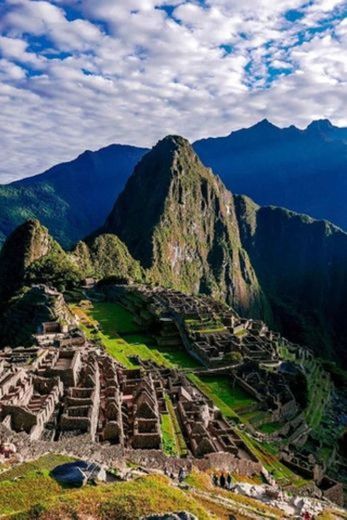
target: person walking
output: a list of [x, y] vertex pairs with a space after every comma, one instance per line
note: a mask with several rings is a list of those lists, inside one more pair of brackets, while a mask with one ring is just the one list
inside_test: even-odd
[[223, 472], [220, 477], [220, 487], [224, 488], [226, 483], [226, 480]]
[[185, 471], [182, 467], [179, 469], [178, 478], [179, 483], [182, 483], [186, 476]]

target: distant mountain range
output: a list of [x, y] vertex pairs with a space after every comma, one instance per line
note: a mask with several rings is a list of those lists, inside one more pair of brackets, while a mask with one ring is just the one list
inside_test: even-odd
[[[281, 129], [265, 120], [249, 128], [236, 131], [225, 137], [205, 139], [196, 142], [193, 146], [203, 163], [220, 176], [227, 188], [233, 192], [250, 196], [259, 204], [280, 206], [321, 219], [326, 219], [347, 230], [347, 213], [345, 206], [347, 191], [347, 128], [337, 128], [326, 120], [314, 121], [304, 131], [293, 126]], [[71, 247], [80, 239], [102, 225], [135, 166], [147, 149], [129, 146], [112, 145], [95, 152], [87, 151], [72, 161], [57, 165], [42, 174], [24, 179], [7, 185], [0, 185], [0, 243], [21, 223], [30, 218], [38, 218], [49, 230], [54, 238], [65, 247]]]
[[235, 193], [246, 194], [262, 205], [276, 205], [307, 214], [318, 219], [326, 219], [347, 230], [347, 213], [346, 209], [347, 187], [347, 128], [337, 128], [327, 120], [319, 120], [311, 123], [304, 131], [293, 126], [281, 129], [265, 120], [250, 128], [237, 131], [225, 137], [205, 139], [195, 143], [194, 148], [205, 165], [209, 166], [220, 176], [227, 187]]
[[70, 247], [97, 227], [102, 225], [116, 198], [124, 186], [135, 166], [146, 150], [141, 148], [121, 145], [111, 145], [98, 151], [86, 151], [74, 160], [69, 162], [58, 164], [42, 174], [31, 177], [6, 185], [0, 185], [0, 245], [9, 234], [20, 224], [29, 219], [38, 219], [47, 227], [54, 238], [65, 247]]

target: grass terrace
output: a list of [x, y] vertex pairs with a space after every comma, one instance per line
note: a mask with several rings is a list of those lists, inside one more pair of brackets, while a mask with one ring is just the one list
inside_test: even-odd
[[144, 332], [135, 322], [131, 313], [119, 304], [107, 302], [95, 302], [89, 309], [83, 309], [75, 305], [71, 307], [74, 313], [80, 318], [82, 327], [90, 339], [99, 341], [105, 348], [108, 353], [127, 368], [136, 368], [139, 366], [134, 359], [137, 355], [143, 360], [149, 360], [168, 368], [195, 368], [199, 366], [198, 362], [191, 358], [185, 350], [177, 350], [177, 348], [158, 346], [154, 338]]
[[169, 396], [165, 395], [165, 399], [168, 412], [161, 415], [161, 429], [163, 441], [163, 449], [165, 454], [171, 456], [178, 456], [182, 457], [186, 456], [188, 452], [186, 444], [182, 433], [179, 424], [174, 408]]
[[207, 318], [199, 320], [193, 319], [186, 319], [185, 324], [188, 330], [194, 332], [199, 332], [203, 334], [210, 334], [214, 333], [223, 332], [228, 329], [224, 326], [220, 321]]

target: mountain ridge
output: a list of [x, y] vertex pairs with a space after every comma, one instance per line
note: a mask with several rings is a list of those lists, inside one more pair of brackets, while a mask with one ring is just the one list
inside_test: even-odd
[[[332, 222], [342, 228], [347, 230], [347, 219], [344, 209], [344, 201], [347, 190], [347, 128], [333, 126], [329, 120], [315, 120], [302, 130], [292, 125], [281, 129], [266, 119], [250, 127], [234, 131], [224, 137], [214, 137], [197, 141], [192, 145], [204, 163], [220, 176], [227, 188], [233, 192], [248, 195], [262, 205], [276, 205]], [[78, 241], [102, 225], [135, 166], [148, 149], [125, 145], [110, 145], [97, 151], [85, 151], [72, 161], [59, 164], [40, 174], [5, 185], [0, 185], [0, 246], [11, 231], [27, 219], [37, 218], [48, 227], [54, 238], [65, 247], [71, 247]]]

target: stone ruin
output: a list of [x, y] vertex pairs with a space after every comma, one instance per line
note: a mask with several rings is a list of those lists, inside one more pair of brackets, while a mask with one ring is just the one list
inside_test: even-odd
[[136, 285], [105, 287], [107, 297], [118, 301], [132, 312], [136, 321], [146, 329], [151, 328], [157, 333], [156, 338], [159, 345], [174, 346], [182, 346], [203, 365], [208, 368], [236, 364], [238, 359], [243, 358], [273, 367], [280, 364], [280, 358], [278, 350], [278, 344], [282, 339], [279, 334], [269, 330], [263, 322], [256, 320], [241, 318], [227, 306], [206, 296], [187, 295], [175, 290], [146, 286]]
[[106, 443], [120, 446], [127, 449], [158, 450], [162, 449], [161, 415], [168, 412], [168, 399], [171, 404], [189, 453], [195, 457], [223, 451], [239, 458], [254, 460], [244, 443], [210, 400], [205, 397], [183, 374], [176, 370], [161, 368], [150, 364], [134, 370], [125, 369], [104, 352], [85, 342], [84, 346], [78, 348], [72, 344], [64, 347], [39, 347], [31, 349], [31, 358], [13, 362], [13, 351], [8, 350], [0, 354], [0, 423], [10, 431], [26, 433], [30, 439], [57, 442], [87, 434], [91, 442]]
[[[189, 456], [198, 459], [214, 454], [224, 453], [233, 458], [235, 467], [238, 461], [252, 465], [258, 463], [234, 428], [222, 415], [215, 405], [192, 384], [182, 372], [157, 366], [150, 362], [140, 362], [141, 368], [134, 370], [125, 369], [103, 351], [88, 342], [81, 331], [72, 325], [66, 327], [57, 322], [44, 322], [35, 335], [35, 345], [31, 348], [5, 349], [0, 355], [0, 424], [9, 431], [27, 434], [30, 440], [60, 444], [79, 437], [88, 438], [89, 442], [126, 450], [147, 451], [162, 449], [161, 415], [174, 412]], [[110, 298], [118, 300], [130, 310], [138, 322], [153, 333], [159, 345], [183, 348], [203, 365], [209, 374], [220, 370], [256, 400], [262, 409], [270, 413], [271, 420], [283, 423], [282, 433], [290, 440], [291, 445], [304, 443], [309, 431], [303, 415], [287, 383], [279, 350], [284, 346], [289, 351], [298, 348], [267, 329], [262, 322], [240, 318], [225, 306], [207, 297], [187, 296], [172, 290], [139, 286], [129, 286], [125, 288], [108, 288]], [[322, 485], [326, 496], [338, 496], [340, 486], [322, 474], [318, 476], [314, 465], [309, 460], [308, 469], [311, 478]], [[293, 449], [282, 455], [283, 462], [289, 466], [298, 466], [301, 474], [306, 462]], [[303, 349], [301, 357], [310, 356], [310, 352]], [[173, 407], [168, 410], [168, 401]]]

